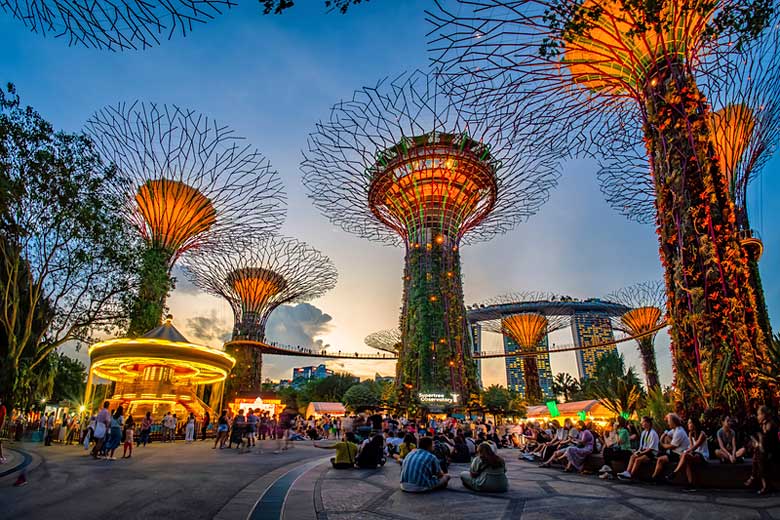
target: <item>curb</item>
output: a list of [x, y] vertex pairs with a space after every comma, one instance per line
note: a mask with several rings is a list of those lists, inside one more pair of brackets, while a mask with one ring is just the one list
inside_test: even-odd
[[26, 468], [31, 464], [33, 459], [31, 454], [27, 451], [16, 448], [4, 448], [8, 451], [13, 451], [22, 455], [22, 462], [13, 467], [6, 470], [0, 472], [0, 478], [4, 477]]

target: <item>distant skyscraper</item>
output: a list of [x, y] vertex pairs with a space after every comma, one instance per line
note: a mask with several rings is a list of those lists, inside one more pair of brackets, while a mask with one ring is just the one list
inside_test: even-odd
[[[575, 346], [580, 347], [614, 341], [614, 336], [609, 316], [602, 314], [591, 313], [587, 314], [576, 314], [572, 317], [571, 326]], [[616, 351], [616, 345], [591, 349], [577, 350], [577, 362], [580, 379], [593, 376], [598, 359], [606, 353]]]
[[311, 379], [322, 379], [334, 375], [334, 371], [328, 368], [323, 364], [321, 364], [317, 366], [297, 367], [293, 369], [292, 386], [296, 388], [301, 386]]
[[[506, 368], [507, 388], [518, 392], [525, 396], [524, 363], [524, 358], [520, 356], [509, 356], [505, 358]], [[552, 390], [552, 382], [553, 378], [552, 373], [549, 352], [536, 355], [537, 362], [537, 366], [542, 393], [545, 398], [553, 395]], [[503, 335], [505, 353], [513, 353], [519, 350], [518, 346], [509, 336]], [[545, 335], [538, 348], [542, 349], [546, 349], [548, 345], [548, 337]]]
[[[470, 323], [469, 326], [471, 337], [472, 354], [476, 354], [481, 352], [481, 334], [482, 328], [479, 323]], [[477, 359], [475, 360], [477, 372], [477, 383], [480, 388], [482, 387], [481, 359]]]

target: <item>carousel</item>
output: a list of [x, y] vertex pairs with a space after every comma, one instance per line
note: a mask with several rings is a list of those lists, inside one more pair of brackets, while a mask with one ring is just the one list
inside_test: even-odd
[[148, 410], [156, 420], [170, 411], [183, 418], [192, 413], [201, 418], [207, 410], [213, 418], [219, 410], [223, 396], [224, 382], [235, 364], [235, 360], [223, 351], [191, 343], [172, 325], [172, 320], [169, 316], [162, 325], [137, 338], [118, 338], [96, 343], [89, 348], [90, 366], [85, 403], [95, 409], [105, 400], [110, 401], [112, 410], [122, 405], [126, 414], [141, 418]]

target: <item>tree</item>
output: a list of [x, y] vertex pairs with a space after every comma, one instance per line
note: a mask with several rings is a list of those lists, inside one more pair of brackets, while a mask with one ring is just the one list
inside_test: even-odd
[[86, 135], [55, 132], [52, 126], [30, 107], [23, 108], [13, 86], [9, 84], [6, 91], [0, 91], [0, 282], [2, 290], [0, 301], [0, 396], [11, 405], [20, 398], [20, 388], [33, 386], [30, 381], [54, 349], [68, 341], [88, 341], [95, 329], [113, 329], [123, 318], [121, 299], [131, 288], [133, 238], [118, 210], [122, 203], [108, 186], [121, 182], [114, 169], [103, 166]]
[[347, 390], [358, 382], [358, 378], [348, 373], [340, 373], [320, 379], [311, 380], [298, 390], [298, 397], [299, 405], [304, 406], [311, 402], [340, 402]]
[[50, 400], [55, 402], [64, 401], [69, 401], [72, 403], [81, 403], [85, 392], [87, 376], [87, 370], [83, 363], [62, 353], [53, 353], [49, 355], [54, 359], [55, 367], [55, 372]]
[[626, 370], [623, 356], [615, 351], [604, 354], [598, 361], [593, 378], [588, 379], [585, 386], [588, 392], [610, 411], [616, 415], [627, 414], [632, 414], [639, 406], [643, 397], [643, 391], [637, 375], [632, 366]]
[[505, 388], [499, 385], [491, 385], [482, 392], [481, 406], [488, 412], [497, 417], [506, 414], [510, 407], [511, 397], [510, 392]]
[[555, 395], [563, 397], [564, 402], [568, 402], [572, 396], [580, 390], [580, 386], [577, 380], [567, 373], [558, 373], [554, 378], [552, 386], [552, 390]]
[[362, 407], [376, 407], [381, 405], [381, 398], [376, 385], [373, 381], [368, 381], [351, 386], [345, 393], [342, 398], [342, 403], [349, 409], [354, 411]]
[[[280, 14], [294, 6], [294, 0], [260, 0], [263, 6], [263, 13], [267, 15], [271, 13], [276, 14]], [[370, 0], [325, 0], [325, 6], [328, 12], [337, 11], [342, 14], [346, 13], [351, 5], [355, 5], [363, 2], [367, 2]]]

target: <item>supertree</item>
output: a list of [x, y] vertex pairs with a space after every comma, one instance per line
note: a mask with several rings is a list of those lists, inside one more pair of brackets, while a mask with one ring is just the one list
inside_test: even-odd
[[129, 336], [140, 335], [160, 324], [168, 294], [172, 287], [171, 269], [181, 255], [215, 243], [224, 243], [236, 238], [274, 232], [281, 226], [285, 213], [285, 197], [282, 182], [265, 157], [226, 127], [194, 111], [173, 106], [134, 102], [104, 108], [94, 114], [85, 125], [103, 159], [115, 165], [127, 182], [116, 185], [122, 192], [127, 217], [143, 238], [145, 245], [140, 271], [140, 282], [137, 296], [130, 305]]
[[[757, 320], [767, 339], [772, 336], [771, 328], [758, 266], [763, 247], [759, 237], [752, 230], [748, 216], [747, 197], [748, 184], [759, 176], [774, 153], [780, 133], [780, 54], [773, 51], [780, 43], [780, 32], [774, 30], [764, 35], [757, 43], [735, 57], [736, 66], [706, 78], [705, 89], [714, 109], [708, 122], [713, 147], [721, 162], [730, 200], [735, 206], [737, 227], [748, 258], [751, 284], [756, 300]], [[630, 219], [645, 224], [655, 220], [656, 212], [654, 204], [655, 192], [649, 163], [640, 136], [627, 132], [625, 136], [614, 140], [619, 146], [610, 147], [601, 159], [598, 174], [602, 189], [611, 205]]]
[[465, 346], [467, 330], [460, 266], [460, 244], [484, 240], [506, 231], [531, 216], [546, 201], [558, 178], [556, 151], [541, 140], [517, 141], [503, 131], [498, 118], [467, 112], [443, 93], [439, 75], [415, 71], [356, 91], [352, 99], [335, 104], [328, 120], [319, 122], [310, 137], [302, 166], [305, 186], [318, 209], [345, 230], [375, 241], [406, 246], [401, 327], [402, 339], [399, 384], [401, 404], [413, 401], [412, 390], [439, 392], [450, 390], [466, 401], [470, 392], [476, 391], [476, 367]]
[[[712, 110], [696, 79], [704, 75], [719, 73], [734, 53], [750, 44], [768, 25], [775, 6], [774, 0], [735, 1], [670, 0], [659, 2], [636, 2], [632, 0], [460, 0], [458, 12], [437, 2], [439, 11], [430, 15], [436, 61], [449, 72], [454, 91], [464, 92], [479, 103], [500, 98], [506, 106], [534, 106], [543, 115], [544, 130], [554, 130], [575, 149], [592, 151], [611, 139], [615, 131], [638, 124], [653, 173], [660, 252], [665, 271], [669, 320], [671, 325], [677, 384], [692, 408], [715, 405], [733, 407], [760, 392], [750, 371], [765, 353], [766, 339], [757, 323], [755, 296], [749, 285], [750, 272], [719, 157], [711, 143], [709, 124]], [[476, 81], [485, 84], [484, 90], [461, 87]]]
[[[559, 314], [557, 310], [560, 304], [553, 301], [553, 295], [541, 292], [512, 292], [497, 297], [485, 302], [485, 306], [496, 306], [528, 302], [548, 302], [549, 306], [544, 313], [538, 312], [523, 312], [503, 314], [495, 319], [482, 322], [483, 329], [488, 331], [502, 334], [512, 340], [519, 348], [517, 355], [521, 360], [525, 390], [525, 399], [532, 403], [537, 403], [542, 401], [544, 397], [540, 380], [540, 369], [546, 366], [546, 372], [552, 377], [549, 364], [549, 354], [539, 354], [542, 343], [549, 333], [566, 327], [570, 322], [570, 317], [564, 314]], [[507, 357], [507, 363], [516, 362]]]
[[234, 395], [259, 390], [261, 383], [262, 359], [259, 344], [266, 342], [265, 329], [269, 315], [280, 305], [310, 301], [336, 286], [337, 271], [332, 262], [318, 250], [296, 239], [274, 236], [267, 236], [245, 240], [233, 240], [224, 242], [215, 247], [205, 248], [185, 258], [183, 264], [186, 274], [196, 286], [209, 293], [225, 299], [231, 306], [235, 318], [232, 339], [225, 345], [226, 349], [237, 361], [229, 382], [230, 394]]
[[22, 2], [18, 0], [0, 0], [0, 9], [21, 22], [34, 33], [66, 38], [71, 46], [79, 46], [117, 51], [129, 49], [145, 49], [159, 44], [162, 38], [170, 39], [177, 34], [184, 36], [192, 31], [193, 27], [207, 22], [236, 4], [231, 0], [202, 0], [146, 1], [134, 0], [122, 2], [111, 0], [99, 0], [92, 2], [37, 0]]
[[393, 354], [397, 354], [401, 349], [402, 340], [401, 339], [401, 331], [398, 329], [388, 329], [375, 332], [367, 336], [364, 341], [367, 346]]
[[647, 281], [623, 288], [606, 296], [606, 300], [631, 308], [621, 316], [612, 319], [614, 328], [636, 338], [641, 357], [648, 390], [660, 388], [660, 383], [654, 347], [654, 341], [657, 334], [664, 322], [664, 309], [666, 308], [664, 283], [660, 281]]

